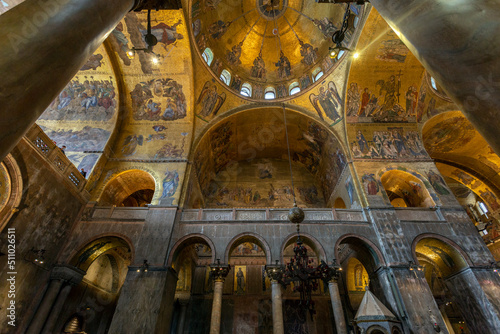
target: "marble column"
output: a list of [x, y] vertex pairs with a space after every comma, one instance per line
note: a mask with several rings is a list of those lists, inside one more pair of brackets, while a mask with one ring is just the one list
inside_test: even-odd
[[230, 265], [223, 265], [219, 263], [217, 264], [213, 264], [210, 266], [211, 274], [214, 280], [214, 285], [213, 300], [211, 317], [210, 330], [210, 334], [220, 334], [221, 317], [222, 299], [223, 286], [225, 278], [229, 272], [230, 268]]
[[51, 334], [54, 327], [62, 309], [65, 302], [72, 288], [72, 285], [66, 284], [59, 293], [52, 309], [43, 330], [42, 334]]
[[462, 1], [424, 0], [371, 0], [370, 2], [387, 22], [400, 34], [402, 40], [428, 71], [437, 81], [498, 155], [500, 155], [500, 139], [498, 135], [500, 102], [500, 63], [497, 58], [500, 53], [500, 19], [500, 7], [497, 1], [485, 0]]
[[[63, 265], [64, 266], [57, 266], [52, 269], [49, 286], [44, 296], [40, 305], [37, 310], [34, 318], [27, 331], [27, 334], [36, 334], [40, 333], [43, 327], [45, 333], [51, 333], [52, 328], [57, 320], [72, 285], [78, 284], [84, 276], [85, 272], [75, 267]], [[67, 283], [68, 285], [61, 290], [63, 283]]]
[[280, 283], [275, 280], [271, 280], [272, 294], [272, 301], [273, 323], [273, 334], [284, 334], [284, 323], [283, 319], [282, 300], [282, 288]]
[[45, 322], [55, 300], [58, 294], [63, 283], [63, 280], [59, 279], [54, 279], [50, 281], [49, 286], [43, 298], [41, 303], [38, 308], [34, 317], [26, 333], [29, 334], [39, 334]]
[[150, 264], [147, 272], [141, 271], [136, 271], [142, 267], [139, 265], [130, 266], [124, 283], [121, 289], [120, 295], [108, 332], [110, 334], [135, 333], [148, 333], [157, 334], [170, 333], [172, 316], [175, 302], [175, 292], [177, 281], [177, 273], [172, 268]]
[[187, 306], [189, 302], [189, 299], [179, 299], [180, 308], [180, 312], [178, 320], [177, 334], [183, 334], [184, 332], [184, 327], [187, 310]]
[[0, 125], [0, 162], [7, 155], [31, 126], [93, 53], [124, 16], [135, 4], [135, 0], [26, 0], [0, 16], [0, 72], [2, 76], [0, 83], [0, 117], [2, 121]]
[[266, 272], [271, 282], [272, 296], [272, 304], [273, 326], [273, 334], [284, 334], [284, 323], [283, 319], [282, 298], [282, 290], [280, 282], [283, 276], [283, 271], [280, 265], [279, 264], [275, 265], [266, 265]]
[[444, 321], [447, 329], [448, 329], [449, 334], [455, 334], [455, 333], [447, 315], [446, 310], [446, 304], [445, 306], [444, 304], [439, 306], [440, 311]]
[[338, 281], [337, 277], [333, 277], [328, 283], [330, 296], [334, 315], [336, 328], [338, 334], [347, 334], [347, 329], [340, 296], [338, 285]]
[[[500, 296], [498, 286], [498, 282], [493, 281], [493, 279], [497, 280], [496, 275], [488, 275], [482, 278], [478, 271], [487, 274], [492, 270], [482, 269], [474, 269], [468, 268], [458, 273], [444, 279], [445, 284], [452, 294], [454, 301], [461, 313], [468, 327], [472, 333], [490, 334], [497, 333], [500, 326], [500, 319], [498, 311], [497, 300]], [[496, 290], [484, 290], [484, 282], [481, 283], [478, 279], [478, 274], [481, 281], [488, 281]]]

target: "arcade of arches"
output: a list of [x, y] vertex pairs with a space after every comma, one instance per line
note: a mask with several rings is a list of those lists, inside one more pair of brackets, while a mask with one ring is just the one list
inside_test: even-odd
[[[328, 1], [116, 0], [0, 0], [0, 114], [3, 120], [0, 126], [0, 281], [15, 277], [15, 284], [0, 285], [0, 333], [50, 333], [292, 334], [403, 333], [494, 334], [500, 327], [500, 277], [496, 270], [500, 255], [500, 166], [497, 111], [499, 107], [498, 17], [500, 9], [485, 0], [449, 5], [437, 0], [406, 1], [378, 0], [336, 4]], [[295, 202], [306, 213], [299, 232], [312, 266], [337, 263], [339, 268], [333, 279], [319, 282], [312, 296], [316, 313], [307, 314], [293, 285], [280, 285], [285, 265], [292, 260], [297, 239], [296, 226], [286, 219]], [[332, 59], [329, 54], [332, 36], [342, 25], [345, 14], [347, 26], [342, 46], [348, 48]], [[151, 30], [158, 42], [150, 53], [146, 43], [148, 7], [151, 11]]]

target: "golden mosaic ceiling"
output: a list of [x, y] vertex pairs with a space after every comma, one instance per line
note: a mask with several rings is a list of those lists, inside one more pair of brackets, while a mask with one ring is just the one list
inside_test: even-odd
[[[331, 35], [340, 28], [345, 11], [345, 5], [323, 4], [301, 0], [243, 0], [239, 1], [221, 0], [206, 0], [204, 1], [193, 1], [191, 7], [191, 22], [197, 47], [200, 55], [208, 48], [213, 52], [213, 60], [209, 61], [212, 72], [218, 79], [223, 69], [227, 69], [232, 74], [232, 82], [238, 76], [242, 83], [248, 82], [252, 85], [282, 84], [287, 87], [305, 73], [311, 77], [313, 71], [319, 67], [325, 72], [332, 67], [332, 61], [328, 55], [328, 49], [332, 44]], [[353, 14], [358, 14], [363, 6], [351, 6]], [[344, 43], [349, 43], [352, 35], [352, 30], [348, 30]]]

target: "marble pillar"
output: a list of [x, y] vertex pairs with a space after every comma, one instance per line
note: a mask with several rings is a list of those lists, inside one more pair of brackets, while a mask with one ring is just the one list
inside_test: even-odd
[[440, 311], [445, 323], [447, 329], [449, 333], [450, 334], [455, 334], [453, 327], [450, 322], [446, 312], [446, 305], [444, 304], [439, 306]]
[[500, 63], [497, 58], [500, 53], [500, 19], [500, 7], [497, 1], [485, 0], [463, 1], [421, 0], [371, 0], [370, 2], [393, 29], [400, 33], [401, 39], [428, 71], [437, 81], [498, 155], [500, 155], [500, 139], [498, 135], [500, 102]]
[[347, 329], [344, 315], [338, 286], [338, 282], [337, 277], [333, 279], [328, 282], [329, 290], [335, 322], [336, 328], [338, 334], [347, 334]]
[[276, 280], [271, 280], [272, 296], [272, 303], [273, 325], [273, 334], [284, 334], [284, 323], [283, 319], [282, 298], [282, 291], [281, 284]]
[[63, 283], [62, 279], [54, 279], [50, 281], [49, 286], [44, 296], [26, 333], [29, 334], [38, 334], [40, 333], [55, 300], [58, 294]]
[[179, 320], [178, 323], [177, 334], [183, 334], [184, 332], [184, 327], [187, 309], [188, 301], [184, 301], [179, 300], [180, 308]]
[[399, 292], [406, 316], [403, 320], [408, 328], [416, 333], [435, 333], [435, 324], [439, 326], [442, 334], [448, 334], [444, 319], [442, 318], [441, 313], [422, 271], [411, 270], [408, 266], [401, 265], [399, 266], [391, 266], [389, 274], [391, 280]]
[[2, 121], [0, 125], [0, 161], [4, 159], [25, 133], [77, 72], [124, 16], [135, 4], [134, 0], [26, 0], [0, 16], [0, 72], [2, 76], [0, 83], [0, 117]]
[[175, 299], [175, 292], [177, 280], [177, 273], [172, 268], [163, 266], [158, 266], [150, 264], [147, 272], [137, 271], [140, 267], [139, 265], [129, 266], [129, 270], [125, 279], [110, 327], [108, 331], [109, 334], [136, 333], [150, 333], [155, 334], [166, 333], [170, 333], [170, 329]]
[[273, 324], [273, 334], [284, 334], [284, 324], [282, 304], [282, 294], [281, 281], [283, 277], [283, 268], [279, 265], [278, 262], [274, 265], [265, 265], [266, 273], [269, 278], [271, 282], [272, 294], [272, 302]]
[[43, 330], [42, 334], [49, 334], [53, 333], [53, 329], [59, 316], [65, 302], [72, 288], [72, 285], [66, 284], [59, 293], [52, 309]]
[[[64, 265], [56, 266], [51, 271], [49, 286], [44, 296], [26, 333], [29, 334], [39, 334], [43, 327], [45, 333], [51, 333], [52, 328], [55, 324], [71, 288], [71, 286], [78, 284], [82, 279], [85, 273], [85, 272], [75, 267]], [[61, 287], [65, 282], [67, 285], [61, 292]], [[65, 288], [69, 286], [69, 290]]]
[[[475, 272], [470, 267], [458, 273], [444, 279], [445, 284], [452, 294], [454, 298], [454, 302], [458, 307], [468, 327], [472, 333], [490, 334], [497, 333], [500, 327], [500, 319], [498, 315], [498, 307], [491, 300], [488, 295], [487, 290], [485, 291], [482, 284], [479, 283]], [[485, 279], [491, 280], [490, 277]]]
[[219, 263], [210, 265], [210, 273], [214, 280], [214, 285], [213, 300], [211, 317], [210, 330], [210, 334], [220, 334], [221, 318], [222, 301], [222, 297], [223, 287], [224, 281], [230, 269], [230, 265], [226, 265], [220, 264], [219, 259], [218, 262]]
[[222, 295], [224, 280], [216, 280], [214, 283], [213, 301], [212, 308], [211, 317], [210, 330], [210, 334], [220, 334], [221, 311], [222, 305]]

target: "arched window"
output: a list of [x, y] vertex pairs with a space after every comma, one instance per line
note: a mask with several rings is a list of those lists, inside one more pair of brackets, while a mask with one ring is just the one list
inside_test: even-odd
[[437, 84], [434, 78], [432, 77], [430, 77], [431, 85], [433, 89], [437, 91], [438, 89]]
[[231, 74], [225, 69], [224, 69], [221, 74], [220, 79], [227, 85], [229, 85], [231, 80]]
[[337, 60], [341, 58], [345, 53], [345, 51], [344, 50], [340, 50], [336, 58]]
[[206, 48], [202, 54], [202, 57], [209, 66], [211, 65], [213, 58], [213, 53], [211, 49], [210, 48]]
[[324, 74], [321, 68], [319, 67], [318, 67], [314, 69], [312, 73], [313, 81], [313, 82], [317, 82], [323, 75]]
[[293, 95], [299, 92], [300, 92], [301, 88], [300, 90], [299, 83], [297, 82], [293, 82], [289, 87], [289, 95]]
[[242, 86], [240, 93], [240, 94], [244, 96], [251, 97], [252, 95], [252, 86], [248, 83], [244, 83]]
[[271, 99], [275, 99], [276, 95], [276, 92], [274, 88], [272, 87], [267, 87], [265, 90], [264, 98], [268, 100]]

